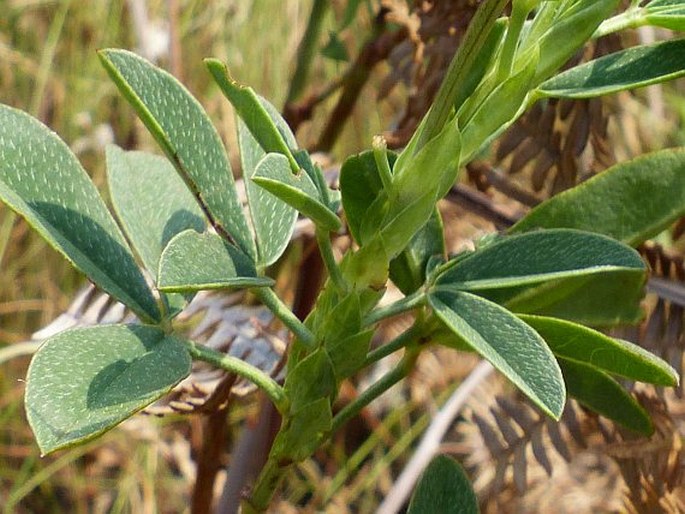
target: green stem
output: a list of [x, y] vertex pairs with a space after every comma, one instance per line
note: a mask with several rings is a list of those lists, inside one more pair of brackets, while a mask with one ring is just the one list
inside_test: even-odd
[[392, 186], [392, 174], [391, 172], [387, 154], [387, 144], [383, 136], [374, 136], [372, 144], [373, 148], [373, 153], [377, 168], [382, 181], [383, 187], [386, 191], [390, 191]]
[[200, 360], [211, 364], [219, 368], [235, 374], [252, 382], [265, 392], [274, 404], [278, 411], [283, 415], [289, 410], [289, 401], [282, 387], [273, 379], [256, 367], [240, 359], [217, 351], [203, 345], [200, 345], [192, 341], [186, 340], [184, 343], [187, 350], [193, 359]]
[[645, 15], [646, 9], [639, 7], [631, 7], [620, 14], [606, 20], [600, 24], [600, 25], [592, 36], [593, 39], [597, 39], [606, 35], [624, 30], [637, 28], [649, 24]]
[[402, 333], [394, 339], [383, 345], [368, 353], [363, 365], [360, 367], [363, 369], [397, 351], [402, 348], [406, 347], [415, 342], [424, 334], [424, 328], [415, 322], [409, 329]]
[[407, 376], [412, 369], [420, 351], [418, 347], [414, 348], [409, 348], [396, 367], [367, 389], [360, 394], [357, 398], [341, 410], [333, 419], [331, 433], [333, 433], [349, 420], [360, 412], [364, 408], [401, 380]]
[[520, 35], [528, 15], [535, 6], [535, 2], [528, 0], [519, 0], [513, 2], [512, 12], [503, 46], [497, 74], [497, 82], [501, 82], [511, 75]]
[[454, 100], [458, 97], [460, 89], [466, 84], [466, 77], [478, 58], [479, 52], [486, 40], [495, 22], [504, 8], [508, 0], [485, 0], [477, 10], [449, 67], [431, 108], [427, 114], [413, 153], [420, 151], [423, 146], [440, 132], [451, 114], [454, 107]]
[[368, 326], [387, 318], [392, 317], [425, 305], [426, 299], [426, 295], [422, 288], [415, 292], [401, 299], [386, 306], [377, 308], [364, 318], [364, 325]]
[[329, 0], [315, 0], [310, 14], [305, 32], [298, 48], [296, 69], [291, 82], [287, 97], [286, 104], [293, 102], [301, 95], [307, 83], [312, 61], [317, 52], [320, 33], [322, 28], [325, 15], [329, 4]]
[[259, 475], [258, 480], [250, 496], [249, 500], [243, 500], [242, 505], [242, 514], [257, 514], [265, 512], [282, 477], [282, 469], [273, 458], [269, 458]]
[[344, 292], [348, 290], [348, 286], [346, 281], [343, 276], [342, 272], [335, 259], [329, 233], [327, 230], [316, 227], [316, 238], [322, 258], [331, 279], [335, 286], [340, 292]]
[[253, 290], [255, 294], [288, 329], [297, 337], [299, 341], [309, 349], [313, 349], [316, 342], [315, 337], [312, 333], [292, 312], [275, 293], [271, 288], [264, 287], [262, 288], [256, 288]]

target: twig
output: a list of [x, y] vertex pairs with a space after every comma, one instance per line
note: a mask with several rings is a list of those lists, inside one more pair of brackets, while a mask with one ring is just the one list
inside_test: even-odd
[[477, 386], [482, 382], [495, 370], [488, 361], [482, 361], [458, 387], [432, 421], [416, 451], [377, 511], [378, 514], [394, 514], [399, 511], [406, 501], [419, 477], [439, 448], [442, 439], [457, 415]]

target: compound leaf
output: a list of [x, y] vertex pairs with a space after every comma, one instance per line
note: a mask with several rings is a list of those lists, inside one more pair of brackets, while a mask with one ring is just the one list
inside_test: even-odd
[[215, 226], [230, 235], [245, 253], [252, 258], [256, 258], [256, 248], [241, 205], [239, 201], [229, 161], [219, 135], [201, 105], [173, 76], [142, 58], [125, 50], [108, 49], [99, 51], [100, 58], [107, 71], [125, 98], [132, 106], [195, 196], [205, 207]]

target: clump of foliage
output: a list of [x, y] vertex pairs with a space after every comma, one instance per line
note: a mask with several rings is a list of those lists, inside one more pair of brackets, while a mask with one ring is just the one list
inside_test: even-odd
[[[505, 233], [477, 242], [476, 250], [447, 258], [437, 202], [449, 192], [462, 168], [536, 102], [552, 98], [590, 98], [684, 76], [685, 40], [674, 40], [630, 48], [560, 72], [563, 65], [591, 38], [642, 24], [682, 29], [685, 3], [659, 0], [615, 14], [619, 0], [513, 0], [509, 17], [501, 17], [507, 0], [486, 0], [479, 6], [432, 106], [402, 153], [389, 152], [382, 138], [375, 139], [371, 150], [347, 158], [342, 166], [339, 190], [332, 190], [306, 150], [302, 150], [275, 108], [251, 89], [234, 82], [223, 63], [209, 58], [205, 66], [240, 117], [238, 139], [249, 212], [240, 204], [226, 150], [202, 107], [174, 77], [127, 50], [100, 50], [102, 65], [160, 146], [166, 158], [109, 146], [106, 157], [114, 219], [75, 156], [55, 134], [29, 115], [8, 107], [0, 107], [0, 197], [94, 283], [135, 312], [140, 324], [106, 325], [65, 331], [49, 339], [33, 357], [27, 376], [26, 412], [42, 452], [48, 453], [93, 439], [164, 395], [189, 374], [192, 360], [202, 360], [250, 380], [265, 392], [283, 419], [267, 462], [243, 503], [244, 513], [266, 510], [287, 467], [309, 457], [349, 419], [408, 374], [429, 342], [481, 354], [547, 415], [559, 419], [567, 396], [639, 434], [652, 432], [651, 418], [614, 377], [666, 386], [676, 385], [678, 376], [667, 364], [635, 345], [590, 328], [637, 321], [647, 269], [633, 247], [654, 236], [685, 213], [685, 152], [667, 149], [620, 164], [589, 181], [542, 204]], [[293, 335], [287, 350], [287, 370], [282, 384], [251, 364], [186, 339], [173, 322], [198, 290], [247, 289], [263, 302]], [[276, 294], [268, 271], [288, 247], [298, 213], [312, 220], [328, 278], [306, 320], [300, 321]], [[475, 511], [475, 499], [459, 466], [439, 457], [428, 469], [410, 506], [410, 512], [435, 512], [447, 498], [460, 497], [459, 512]], [[387, 355], [404, 351], [398, 365], [340, 411], [332, 409], [343, 382]], [[394, 340], [372, 351], [369, 345], [380, 321], [411, 311], [414, 324]], [[341, 208], [356, 245], [336, 262], [330, 236], [342, 228]], [[378, 306], [390, 279], [404, 293], [403, 299]]]

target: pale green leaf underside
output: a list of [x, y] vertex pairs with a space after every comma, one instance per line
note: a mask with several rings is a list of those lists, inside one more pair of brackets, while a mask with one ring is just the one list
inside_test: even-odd
[[259, 162], [266, 154], [262, 148], [243, 122], [239, 119], [238, 126], [238, 137], [243, 175], [246, 179], [245, 184], [249, 207], [255, 232], [260, 264], [267, 266], [274, 263], [284, 252], [290, 240], [297, 217], [297, 211], [286, 203], [264, 189], [256, 185], [251, 179]]
[[0, 106], [0, 198], [19, 214], [78, 269], [104, 290], [131, 308], [144, 320], [160, 321], [160, 314], [156, 302], [141, 273], [120, 230], [105, 206], [97, 190], [76, 158], [56, 134], [27, 114], [6, 106]]
[[258, 287], [273, 286], [273, 279], [257, 276], [253, 263], [238, 249], [215, 234], [209, 233], [200, 234], [192, 230], [187, 230], [174, 237], [163, 251], [160, 261], [158, 277], [158, 288], [163, 291], [188, 292], [213, 289]]
[[94, 327], [75, 329], [61, 333], [45, 342], [34, 356], [28, 370], [25, 400], [27, 416], [41, 450], [44, 454], [92, 439], [121, 422], [162, 396], [190, 373], [191, 360], [181, 341], [155, 328], [136, 325], [105, 325]]
[[216, 224], [226, 231], [249, 256], [256, 257], [256, 249], [236, 191], [231, 168], [219, 135], [199, 102], [171, 75], [138, 56], [125, 50], [101, 50], [99, 54], [104, 66], [121, 92], [134, 108], [143, 122], [196, 196], [201, 197]]
[[433, 310], [451, 331], [489, 361], [545, 412], [557, 420], [563, 410], [566, 393], [560, 369], [552, 353], [542, 338], [530, 327], [507, 310], [485, 299], [466, 292], [436, 291], [429, 294], [428, 299]]
[[685, 40], [668, 40], [653, 44], [630, 48], [599, 58], [566, 71], [543, 83], [538, 89], [538, 93], [545, 97], [580, 98], [589, 98], [641, 87], [674, 79], [685, 75]]
[[521, 319], [536, 330], [545, 340], [554, 354], [559, 357], [586, 364], [612, 374], [633, 380], [665, 386], [675, 386], [678, 382], [678, 375], [674, 369], [665, 362], [639, 346], [629, 342], [612, 338], [589, 328], [570, 322], [553, 318], [528, 315], [518, 315]]
[[510, 229], [511, 233], [524, 232], [539, 228], [551, 228], [566, 227], [604, 234], [634, 247], [656, 235], [678, 218], [685, 215], [685, 149], [669, 149], [648, 154], [617, 165], [570, 190], [562, 192], [538, 206]]
[[115, 146], [108, 146], [107, 151], [107, 173], [110, 192], [115, 211], [129, 239], [146, 267], [155, 276], [162, 251], [172, 237], [185, 230], [192, 229], [198, 232], [204, 231], [207, 225], [206, 218], [192, 194], [166, 158], [138, 151], [126, 152]]
[[318, 191], [308, 174], [303, 171], [296, 175], [292, 173], [286, 157], [281, 154], [272, 153], [266, 155], [259, 163], [252, 178], [257, 185], [263, 188], [311, 219], [318, 225], [328, 230], [334, 231], [340, 228], [341, 222], [337, 215], [328, 208], [322, 201]]
[[479, 510], [477, 498], [473, 490], [470, 480], [460, 465], [451, 457], [444, 455], [436, 455], [423, 473], [412, 496], [407, 514], [478, 514]]
[[627, 246], [602, 235], [564, 229], [552, 229], [505, 237], [489, 245], [458, 262], [439, 277], [436, 284], [472, 291], [520, 286], [577, 276], [618, 271], [633, 272], [638, 275], [642, 275], [645, 269], [644, 264], [638, 253]]

